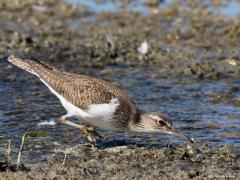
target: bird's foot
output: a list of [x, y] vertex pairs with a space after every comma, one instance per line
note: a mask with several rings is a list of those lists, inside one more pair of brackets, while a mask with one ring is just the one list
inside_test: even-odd
[[93, 127], [88, 126], [80, 124], [74, 123], [70, 121], [69, 121], [66, 119], [73, 116], [70, 114], [66, 114], [62, 116], [61, 115], [60, 120], [61, 122], [67, 125], [77, 128], [86, 135], [87, 139], [91, 144], [92, 148], [93, 149], [95, 150], [97, 146], [95, 145], [97, 144], [96, 141], [97, 139], [104, 138], [102, 136], [97, 133]]
[[94, 151], [97, 150], [97, 143], [95, 138], [90, 135], [87, 135], [87, 140], [90, 142], [92, 150]]
[[92, 127], [88, 126], [87, 125], [85, 129], [84, 127], [84, 133], [87, 134], [92, 134], [90, 135], [97, 137], [95, 138], [99, 139], [104, 137], [102, 136], [96, 132], [96, 130]]
[[86, 126], [83, 130], [83, 132], [86, 136], [87, 140], [90, 142], [92, 149], [92, 150], [96, 150], [97, 148], [97, 140], [101, 138], [104, 138], [100, 135], [99, 135], [93, 127]]

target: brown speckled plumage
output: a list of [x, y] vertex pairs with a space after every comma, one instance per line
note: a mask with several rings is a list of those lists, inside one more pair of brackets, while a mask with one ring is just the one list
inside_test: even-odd
[[36, 74], [39, 78], [43, 80], [67, 100], [76, 106], [84, 110], [88, 110], [89, 105], [96, 104], [100, 104], [109, 103], [112, 99], [117, 98], [119, 102], [119, 106], [114, 114], [113, 122], [112, 123], [120, 129], [127, 129], [130, 121], [134, 122], [138, 121], [139, 116], [139, 112], [134, 103], [132, 99], [128, 97], [125, 93], [113, 85], [102, 80], [85, 75], [69, 73], [58, 69], [42, 61], [36, 59], [30, 60], [22, 60], [11, 55], [8, 60], [21, 68]]
[[67, 112], [66, 114], [60, 117], [60, 121], [65, 124], [80, 129], [83, 133], [87, 134], [88, 139], [94, 148], [96, 145], [96, 141], [91, 134], [99, 136], [92, 128], [88, 128], [87, 126], [71, 122], [67, 118], [72, 117], [76, 117], [82, 120], [86, 124], [102, 129], [115, 130], [127, 130], [136, 132], [155, 133], [162, 133], [176, 135], [192, 143], [194, 141], [191, 139], [182, 132], [175, 128], [169, 118], [163, 114], [156, 112], [144, 113], [139, 111], [136, 107], [132, 99], [128, 97], [125, 93], [113, 85], [102, 80], [84, 75], [70, 73], [60, 70], [37, 59], [29, 60], [22, 60], [13, 56], [9, 56], [8, 61], [23, 69], [24, 69], [34, 74], [50, 89], [52, 93], [58, 97]]

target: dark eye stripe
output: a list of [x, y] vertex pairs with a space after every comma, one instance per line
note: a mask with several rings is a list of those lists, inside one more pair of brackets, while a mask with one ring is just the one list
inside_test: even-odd
[[159, 120], [158, 123], [158, 124], [162, 126], [166, 125], [166, 124], [163, 120]]

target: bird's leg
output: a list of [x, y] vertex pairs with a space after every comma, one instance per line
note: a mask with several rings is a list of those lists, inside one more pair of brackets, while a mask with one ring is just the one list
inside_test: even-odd
[[81, 130], [83, 130], [87, 127], [86, 126], [74, 123], [67, 120], [66, 119], [73, 116], [70, 116], [72, 115], [66, 114], [60, 117], [60, 122], [67, 125], [77, 128]]
[[96, 139], [92, 136], [97, 136], [95, 137], [99, 138], [103, 137], [101, 136], [96, 132], [94, 128], [79, 124], [74, 123], [67, 120], [66, 119], [70, 117], [72, 117], [72, 115], [68, 114], [66, 114], [60, 117], [61, 124], [62, 123], [79, 129], [85, 134], [86, 134], [88, 140], [91, 144], [92, 145], [92, 149], [96, 149]]

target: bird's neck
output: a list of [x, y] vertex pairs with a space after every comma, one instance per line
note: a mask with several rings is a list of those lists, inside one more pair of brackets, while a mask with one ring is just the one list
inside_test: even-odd
[[129, 122], [129, 129], [130, 131], [134, 131], [136, 132], [141, 131], [141, 130], [143, 127], [144, 122], [143, 124], [143, 118], [144, 112], [138, 111], [134, 119]]

